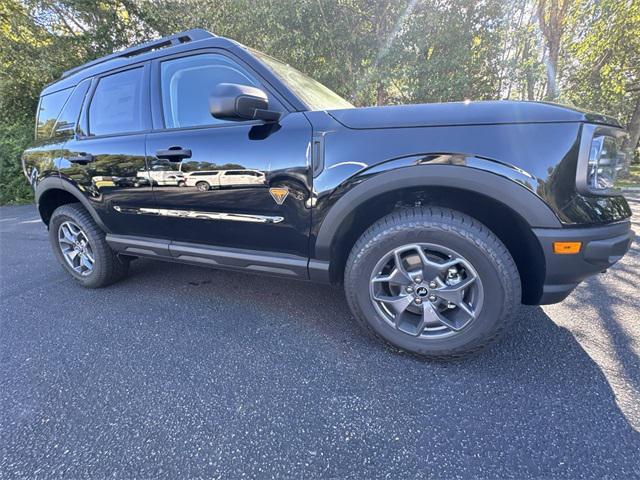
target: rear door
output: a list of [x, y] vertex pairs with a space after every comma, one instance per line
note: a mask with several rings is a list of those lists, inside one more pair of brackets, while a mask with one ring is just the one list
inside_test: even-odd
[[[31, 147], [24, 152], [22, 158], [24, 171], [34, 191], [40, 181], [48, 177], [58, 175], [57, 166], [63, 145], [70, 135], [68, 124], [70, 117], [74, 123], [79, 115], [81, 105], [90, 82], [81, 82], [76, 86], [50, 93], [41, 97], [39, 102], [36, 121], [36, 137]], [[67, 119], [60, 122], [60, 118]]]
[[[174, 171], [186, 174], [184, 185], [154, 184], [153, 189], [157, 204], [157, 214], [167, 218], [174, 241], [303, 255], [307, 256], [310, 218], [311, 175], [308, 158], [308, 149], [311, 138], [311, 125], [302, 113], [288, 112], [276, 93], [240, 59], [221, 49], [162, 58], [152, 64], [152, 110], [155, 131], [147, 135], [147, 153], [152, 165], [169, 159]], [[262, 88], [269, 97], [270, 108], [282, 112], [281, 121], [275, 124], [265, 124], [260, 121], [233, 121], [215, 119], [209, 112], [209, 96], [218, 83], [235, 83]], [[273, 191], [287, 193], [274, 197]]]
[[149, 64], [140, 64], [93, 78], [85, 100], [76, 134], [65, 143], [59, 166], [62, 179], [72, 184], [82, 192], [96, 210], [105, 225], [112, 233], [128, 235], [163, 236], [163, 224], [156, 218], [136, 214], [146, 207], [155, 206], [145, 155], [145, 133], [151, 126], [148, 90], [149, 80]]

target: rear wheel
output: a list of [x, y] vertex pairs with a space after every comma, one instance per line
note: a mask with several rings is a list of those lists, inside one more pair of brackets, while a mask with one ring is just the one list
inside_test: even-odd
[[417, 208], [395, 212], [381, 219], [369, 228], [353, 246], [345, 272], [345, 292], [354, 316], [366, 330], [396, 347], [428, 357], [453, 357], [467, 355], [483, 348], [497, 340], [512, 319], [520, 297], [520, 281], [516, 266], [506, 248], [494, 234], [475, 219], [456, 211], [440, 208]]
[[129, 260], [118, 256], [109, 246], [106, 241], [104, 232], [100, 229], [91, 216], [80, 204], [67, 204], [56, 209], [52, 214], [49, 225], [49, 236], [55, 254], [64, 269], [80, 284], [89, 288], [99, 288], [110, 284], [124, 277], [128, 273]]

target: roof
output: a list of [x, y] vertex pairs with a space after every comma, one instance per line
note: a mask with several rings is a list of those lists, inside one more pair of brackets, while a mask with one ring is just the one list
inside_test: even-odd
[[138, 45], [101, 57], [69, 70], [65, 71], [60, 79], [46, 86], [40, 95], [44, 95], [74, 86], [84, 79], [107, 71], [143, 61], [149, 60], [168, 53], [176, 53], [196, 48], [211, 47], [223, 47], [237, 44], [231, 40], [217, 36], [203, 29], [192, 29], [154, 40]]

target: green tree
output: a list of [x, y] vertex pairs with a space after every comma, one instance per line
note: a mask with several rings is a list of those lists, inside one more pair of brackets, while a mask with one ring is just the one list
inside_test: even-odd
[[626, 126], [629, 132], [628, 146], [637, 150], [640, 137], [640, 0], [581, 0], [575, 3], [571, 13], [571, 25], [566, 40], [566, 70], [563, 80], [563, 99], [572, 104], [593, 110], [604, 112], [621, 120]]

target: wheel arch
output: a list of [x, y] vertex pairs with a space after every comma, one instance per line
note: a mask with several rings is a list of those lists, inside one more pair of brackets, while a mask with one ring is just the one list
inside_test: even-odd
[[379, 174], [362, 182], [342, 196], [330, 209], [319, 229], [315, 244], [315, 259], [329, 262], [329, 277], [332, 282], [341, 282], [348, 253], [359, 237], [371, 224], [397, 208], [428, 205], [450, 208], [472, 216], [484, 224], [498, 236], [510, 252], [518, 268], [523, 285], [522, 303], [535, 304], [541, 296], [545, 272], [544, 256], [540, 245], [531, 228], [556, 228], [562, 226], [556, 216], [544, 202], [527, 189], [513, 181], [493, 173], [463, 166], [441, 165], [425, 165], [398, 169]]
[[51, 216], [57, 207], [62, 205], [72, 203], [80, 203], [88, 212], [99, 227], [104, 231], [108, 233], [109, 231], [106, 227], [89, 201], [78, 189], [58, 177], [49, 177], [42, 180], [38, 185], [35, 192], [35, 199], [41, 219], [48, 227]]

